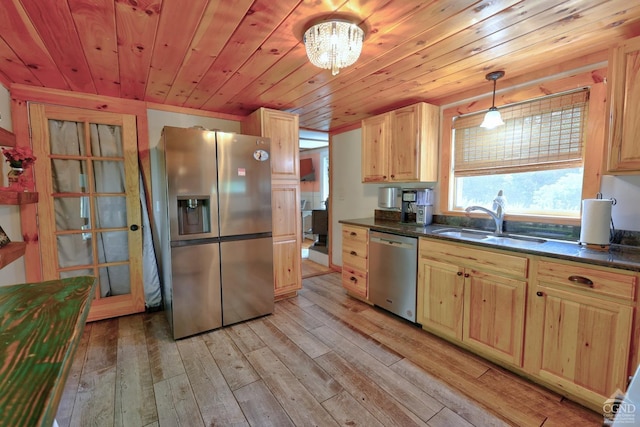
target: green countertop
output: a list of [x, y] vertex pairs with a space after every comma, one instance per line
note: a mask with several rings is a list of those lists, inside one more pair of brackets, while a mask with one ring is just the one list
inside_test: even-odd
[[83, 276], [58, 280], [0, 287], [0, 426], [52, 426], [69, 371], [84, 328], [95, 286], [95, 277]]

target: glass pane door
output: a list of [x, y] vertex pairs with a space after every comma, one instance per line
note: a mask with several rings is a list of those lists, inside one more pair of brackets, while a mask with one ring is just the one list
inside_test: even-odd
[[[40, 194], [39, 210], [41, 243], [43, 256], [52, 256], [46, 263], [43, 258], [43, 275], [45, 279], [90, 275], [97, 278], [98, 284], [90, 315], [91, 320], [144, 310], [144, 300], [140, 305], [141, 271], [140, 203], [139, 199], [136, 140], [130, 137], [131, 132], [124, 128], [132, 123], [123, 121], [123, 115], [51, 106], [32, 105], [30, 110], [34, 123], [39, 120], [39, 130], [34, 129], [34, 147], [40, 160], [35, 174]], [[45, 181], [49, 191], [42, 191]]]

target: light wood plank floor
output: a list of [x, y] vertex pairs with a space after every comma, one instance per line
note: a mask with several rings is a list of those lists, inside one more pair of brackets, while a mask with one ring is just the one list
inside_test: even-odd
[[298, 297], [278, 302], [273, 315], [177, 341], [171, 339], [164, 313], [141, 314], [87, 324], [56, 416], [59, 426], [292, 426], [327, 426], [331, 425], [394, 426], [577, 426], [602, 425], [600, 416], [437, 338], [406, 322], [347, 296], [340, 286], [340, 273], [306, 278]]
[[330, 267], [303, 258], [301, 263], [302, 269], [302, 277], [303, 279], [320, 275], [324, 275], [333, 271]]

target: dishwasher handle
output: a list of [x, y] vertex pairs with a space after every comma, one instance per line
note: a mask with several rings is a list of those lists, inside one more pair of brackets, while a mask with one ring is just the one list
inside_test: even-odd
[[375, 237], [370, 237], [370, 243], [376, 243], [394, 247], [395, 248], [404, 248], [411, 249], [415, 248], [415, 244], [411, 243], [407, 243], [399, 240], [395, 240], [391, 238]]

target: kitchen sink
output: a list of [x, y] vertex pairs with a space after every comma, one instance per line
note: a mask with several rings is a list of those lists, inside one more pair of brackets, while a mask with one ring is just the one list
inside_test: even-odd
[[451, 237], [469, 239], [482, 240], [487, 238], [491, 236], [491, 233], [485, 231], [468, 229], [443, 228], [443, 229], [434, 230], [433, 233], [436, 234]]
[[494, 235], [490, 235], [484, 240], [491, 243], [501, 244], [518, 245], [522, 245], [539, 244], [544, 243], [547, 241], [544, 239], [526, 236], [512, 235], [500, 235], [502, 236]]
[[444, 228], [442, 229], [434, 230], [433, 233], [434, 234], [457, 238], [482, 241], [495, 244], [516, 245], [528, 245], [546, 243], [545, 239], [527, 236], [508, 234], [496, 235], [490, 232], [486, 231], [470, 229]]

